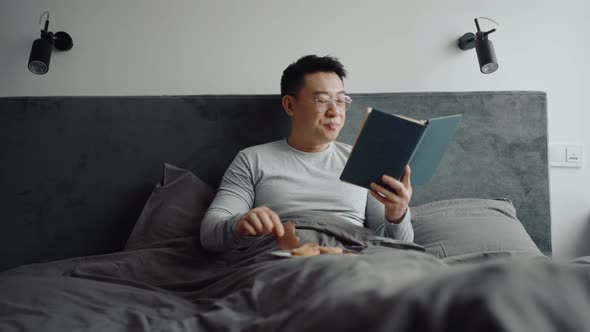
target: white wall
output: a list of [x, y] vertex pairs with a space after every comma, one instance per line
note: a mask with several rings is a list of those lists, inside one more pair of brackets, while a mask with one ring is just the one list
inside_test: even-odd
[[[267, 0], [263, 1], [179, 0], [166, 2], [153, 0], [102, 1], [58, 0], [0, 0], [0, 96], [222, 94], [278, 93], [280, 75], [285, 66], [305, 54], [335, 55], [342, 60], [351, 75], [345, 86], [349, 92], [512, 90], [540, 90], [548, 93], [549, 142], [569, 142], [585, 144], [585, 156], [589, 158], [590, 137], [586, 129], [590, 121], [590, 107], [583, 88], [588, 88], [590, 49], [587, 36], [590, 32], [590, 4], [583, 0], [558, 1], [544, 0], [496, 1], [480, 2], [463, 0], [451, 1], [352, 0], [300, 1]], [[590, 169], [587, 161], [582, 169], [550, 169], [550, 178], [554, 253], [558, 258], [590, 253], [590, 246], [585, 239], [590, 235]], [[48, 74], [40, 77], [29, 73], [26, 67], [32, 41], [38, 37], [38, 17], [47, 8], [51, 13], [50, 31], [66, 30], [74, 38], [74, 49], [65, 53], [54, 52]], [[492, 75], [479, 74], [475, 51], [464, 52], [456, 48], [456, 39], [464, 33], [475, 30], [473, 20], [476, 16], [487, 16], [499, 22], [498, 32], [491, 35], [501, 68]], [[492, 23], [481, 21], [484, 29], [493, 28]]]

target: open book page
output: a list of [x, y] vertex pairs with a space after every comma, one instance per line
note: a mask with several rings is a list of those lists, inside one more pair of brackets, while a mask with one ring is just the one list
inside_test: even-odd
[[[364, 126], [369, 115], [373, 109], [372, 107], [368, 107], [366, 112], [363, 118], [353, 145], [353, 148], [356, 144]], [[393, 115], [406, 120], [423, 125], [424, 125], [428, 124], [429, 120], [419, 120], [397, 114], [393, 114]]]
[[419, 120], [397, 114], [394, 115], [396, 116], [406, 120], [414, 122], [419, 124], [423, 124], [424, 125], [428, 123], [428, 120]]

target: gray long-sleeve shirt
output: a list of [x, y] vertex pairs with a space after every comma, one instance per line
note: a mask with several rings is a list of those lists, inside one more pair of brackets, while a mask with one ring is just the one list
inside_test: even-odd
[[284, 139], [273, 142], [247, 148], [239, 152], [225, 173], [215, 198], [206, 213], [201, 226], [201, 241], [204, 249], [221, 252], [249, 243], [253, 237], [241, 236], [236, 232], [236, 224], [243, 215], [252, 208], [264, 205], [279, 214], [300, 211], [318, 211], [331, 212], [360, 227], [366, 226], [374, 230], [380, 235], [411, 242], [414, 238], [409, 209], [401, 223], [395, 224], [388, 222], [384, 215], [384, 206], [369, 194], [367, 189], [340, 181], [339, 177], [350, 154], [351, 146], [340, 142], [332, 142], [325, 151], [310, 153], [301, 151], [291, 147]]

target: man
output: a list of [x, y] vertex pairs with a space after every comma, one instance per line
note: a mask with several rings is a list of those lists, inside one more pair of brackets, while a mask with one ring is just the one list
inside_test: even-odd
[[284, 236], [284, 231], [279, 215], [296, 211], [323, 211], [330, 212], [360, 227], [367, 226], [381, 235], [413, 242], [413, 231], [410, 221], [409, 203], [412, 195], [409, 166], [405, 171], [401, 181], [386, 175], [382, 179], [387, 188], [371, 183], [370, 190], [340, 181], [339, 177], [351, 152], [351, 146], [335, 141], [345, 122], [346, 112], [352, 100], [345, 94], [343, 81], [347, 72], [336, 58], [311, 55], [301, 58], [286, 68], [281, 79], [282, 107], [291, 120], [291, 132], [287, 139], [247, 148], [239, 152], [225, 173], [216, 196], [202, 221], [201, 240], [203, 247], [220, 253], [246, 244], [255, 237], [272, 234], [277, 237]]

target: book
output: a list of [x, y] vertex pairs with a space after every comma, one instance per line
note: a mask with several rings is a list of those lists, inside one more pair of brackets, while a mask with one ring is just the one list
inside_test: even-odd
[[369, 108], [363, 120], [348, 160], [340, 177], [340, 180], [370, 189], [371, 181], [384, 186], [381, 177], [385, 174], [400, 180], [402, 176], [406, 165], [410, 165], [411, 171], [410, 179], [413, 186], [427, 183], [433, 176], [447, 148], [449, 142], [462, 116], [461, 114], [423, 120], [418, 120], [399, 115], [391, 114], [375, 109]]

